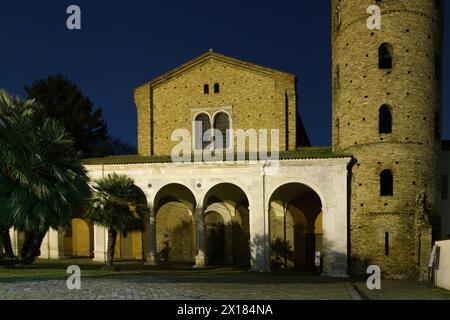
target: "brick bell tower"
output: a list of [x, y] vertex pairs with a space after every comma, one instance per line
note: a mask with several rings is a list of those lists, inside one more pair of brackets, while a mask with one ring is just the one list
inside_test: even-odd
[[[333, 149], [351, 154], [354, 158], [350, 178], [350, 239], [351, 273], [365, 272], [365, 267], [372, 264], [380, 266], [383, 276], [395, 278], [421, 278], [425, 275], [432, 244], [432, 225], [437, 225], [440, 201], [439, 165], [441, 142], [443, 30], [443, 1], [427, 0], [332, 0], [333, 136]], [[370, 16], [367, 10], [370, 5], [377, 5], [381, 10], [381, 29], [370, 29], [366, 23]]]

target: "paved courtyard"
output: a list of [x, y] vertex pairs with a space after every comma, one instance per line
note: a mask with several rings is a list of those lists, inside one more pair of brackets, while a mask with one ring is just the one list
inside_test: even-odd
[[149, 300], [221, 300], [226, 299], [249, 300], [286, 299], [292, 300], [331, 299], [345, 300], [358, 299], [450, 299], [450, 291], [433, 288], [429, 288], [426, 284], [409, 281], [382, 280], [382, 290], [374, 291], [368, 291], [363, 281], [337, 279], [301, 274], [294, 272], [285, 272], [265, 274], [259, 273], [250, 273], [240, 269], [218, 268], [199, 270], [190, 270], [186, 268], [169, 270], [147, 270], [134, 274], [104, 275], [90, 275], [82, 276], [80, 290], [69, 290], [66, 285], [66, 277], [60, 276], [27, 279], [1, 277], [4, 270], [0, 270], [0, 300], [25, 299], [78, 300]]

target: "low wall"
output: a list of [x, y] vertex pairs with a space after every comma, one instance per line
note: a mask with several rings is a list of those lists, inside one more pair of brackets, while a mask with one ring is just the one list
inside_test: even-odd
[[440, 241], [436, 242], [437, 250], [438, 248], [437, 255], [435, 274], [435, 281], [437, 286], [445, 289], [450, 290], [450, 239], [445, 241]]

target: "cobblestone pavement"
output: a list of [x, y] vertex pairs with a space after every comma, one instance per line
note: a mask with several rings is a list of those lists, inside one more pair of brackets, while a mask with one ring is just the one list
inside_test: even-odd
[[200, 300], [249, 300], [290, 299], [298, 300], [319, 299], [337, 299], [341, 300], [362, 298], [367, 299], [450, 299], [450, 291], [429, 288], [425, 285], [414, 282], [400, 281], [382, 281], [382, 291], [368, 291], [364, 282], [353, 282], [352, 286], [349, 281], [315, 276], [292, 275], [286, 276], [279, 276], [272, 274], [238, 273], [234, 274], [215, 272], [192, 272], [168, 272], [161, 274], [150, 274], [82, 277], [81, 290], [67, 290], [66, 278], [51, 279], [0, 281], [0, 300], [24, 299], [79, 300]]
[[145, 299], [164, 300], [195, 300], [200, 299], [204, 300], [241, 299], [249, 300], [276, 299], [353, 299], [344, 281], [324, 279], [320, 277], [300, 277], [278, 278], [249, 274], [249, 277], [215, 276], [164, 276], [132, 275], [109, 277], [82, 277], [81, 290], [67, 290], [66, 279], [28, 280], [23, 280], [0, 282], [0, 300], [23, 299], [80, 300], [141, 300]]

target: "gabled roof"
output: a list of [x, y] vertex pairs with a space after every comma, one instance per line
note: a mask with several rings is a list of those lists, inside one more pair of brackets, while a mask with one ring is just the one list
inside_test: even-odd
[[142, 85], [142, 86], [147, 85], [156, 86], [169, 80], [197, 66], [209, 61], [214, 60], [222, 62], [241, 68], [247, 69], [257, 73], [263, 74], [268, 76], [272, 76], [276, 73], [280, 73], [290, 77], [296, 77], [295, 75], [282, 71], [259, 65], [242, 60], [223, 55], [213, 51], [212, 49], [208, 50], [208, 51], [194, 59], [191, 60], [175, 68], [170, 71], [165, 73]]

